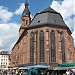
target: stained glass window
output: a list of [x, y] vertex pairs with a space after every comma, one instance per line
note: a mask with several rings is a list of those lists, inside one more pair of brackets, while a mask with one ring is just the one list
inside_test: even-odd
[[40, 62], [44, 62], [45, 61], [44, 54], [44, 32], [42, 31], [40, 31]]
[[60, 34], [61, 45], [62, 57], [62, 63], [66, 62], [65, 61], [65, 44], [63, 32]]
[[30, 35], [30, 62], [33, 63], [34, 61], [34, 35], [33, 31]]
[[50, 39], [51, 45], [51, 49], [50, 53], [51, 57], [51, 62], [56, 62], [56, 52], [55, 39], [55, 32], [53, 30], [50, 34]]

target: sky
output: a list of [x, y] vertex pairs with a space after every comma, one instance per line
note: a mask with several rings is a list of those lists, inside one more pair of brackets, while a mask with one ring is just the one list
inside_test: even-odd
[[[11, 52], [12, 49], [19, 37], [19, 30], [21, 23], [21, 19], [22, 13], [24, 9], [24, 6], [25, 0], [0, 0], [0, 51], [7, 51]], [[58, 12], [62, 15], [63, 19], [67, 25], [70, 29], [72, 33], [72, 36], [74, 40], [74, 46], [75, 44], [75, 0], [28, 0], [29, 4], [29, 9], [31, 13], [31, 17], [33, 18], [35, 14], [45, 9], [50, 6], [52, 8]]]

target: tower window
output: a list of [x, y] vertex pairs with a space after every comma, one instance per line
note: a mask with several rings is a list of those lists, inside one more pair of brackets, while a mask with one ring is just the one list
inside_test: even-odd
[[28, 20], [26, 20], [26, 26], [28, 24]]

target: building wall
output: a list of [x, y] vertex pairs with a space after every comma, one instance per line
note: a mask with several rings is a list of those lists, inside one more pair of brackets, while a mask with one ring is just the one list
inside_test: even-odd
[[[39, 58], [39, 32], [42, 30], [44, 31], [45, 42], [44, 40], [45, 44], [44, 47], [45, 45], [45, 63], [49, 64], [49, 57], [50, 43], [50, 33], [53, 29], [55, 31], [56, 45], [56, 62], [58, 63], [62, 63], [62, 59], [61, 55], [62, 57], [61, 50], [61, 46], [60, 41], [59, 37], [60, 39], [58, 31], [58, 29], [61, 33], [61, 30], [64, 34], [65, 39], [64, 37], [65, 41], [65, 47], [66, 61], [67, 63], [75, 61], [73, 59], [73, 49], [74, 51], [73, 47], [74, 47], [71, 35], [69, 33], [67, 30], [68, 29], [56, 28], [48, 27], [49, 28], [49, 34], [48, 36], [46, 31], [47, 27], [43, 27], [41, 28], [37, 28], [38, 32], [38, 34], [37, 32], [38, 38], [37, 36], [38, 40], [37, 39], [38, 43], [37, 46], [38, 44], [37, 48], [38, 46], [37, 51], [38, 52], [37, 55], [38, 53], [37, 57], [38, 55], [37, 62], [37, 63], [41, 63], [39, 61], [40, 56]], [[35, 31], [37, 29], [33, 29], [28, 31], [29, 33], [30, 36], [30, 33]], [[49, 39], [49, 41], [46, 40]], [[69, 38], [70, 36], [70, 40]], [[70, 47], [70, 51], [69, 49]], [[29, 38], [29, 40], [30, 40], [30, 39]], [[29, 45], [29, 47], [30, 47], [30, 46]], [[36, 55], [36, 54], [35, 53], [35, 55]], [[47, 55], [48, 55], [48, 56], [47, 57]], [[36, 58], [36, 57], [35, 56], [35, 58]], [[35, 62], [35, 64], [36, 64], [36, 63]]]
[[74, 48], [74, 57], [73, 55], [75, 61], [75, 46]]
[[[65, 39], [64, 37], [65, 41], [65, 49], [66, 63], [74, 62], [75, 61], [74, 58], [74, 50], [73, 39], [71, 35], [67, 29], [68, 28], [64, 28], [58, 27], [59, 28], [55, 27], [40, 27], [38, 28], [29, 29], [27, 32], [27, 34], [26, 34], [20, 39], [19, 43], [16, 44], [12, 51], [12, 63], [15, 65], [13, 66], [17, 65], [26, 64], [30, 64], [30, 36], [31, 32], [34, 32], [35, 36], [35, 38], [36, 38], [36, 30], [37, 32], [37, 40], [35, 39], [34, 45], [35, 49], [34, 47], [34, 64], [39, 64], [40, 63], [39, 59], [40, 61], [39, 48], [40, 50], [39, 41], [39, 33], [42, 29], [44, 32], [44, 43], [45, 53], [44, 51], [45, 55], [45, 62], [42, 62], [48, 65], [52, 64], [50, 60], [51, 56], [50, 58], [50, 45], [51, 47], [50, 42], [50, 34], [53, 29], [55, 31], [55, 35], [56, 45], [55, 43], [56, 47], [56, 62], [57, 64], [61, 64], [62, 63], [62, 59], [61, 48], [60, 37], [59, 32], [63, 32]], [[50, 31], [45, 31], [48, 29]], [[36, 41], [37, 41], [37, 45], [36, 46]]]
[[9, 66], [9, 55], [0, 55], [0, 68], [8, 68]]

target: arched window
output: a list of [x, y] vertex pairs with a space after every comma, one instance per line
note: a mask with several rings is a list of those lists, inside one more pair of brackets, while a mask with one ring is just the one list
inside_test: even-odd
[[62, 57], [62, 63], [66, 62], [65, 61], [65, 43], [63, 33], [64, 32], [60, 33], [60, 35], [61, 45]]
[[55, 32], [53, 30], [50, 34], [50, 38], [51, 46], [51, 53], [50, 51], [51, 58], [51, 62], [56, 62], [56, 52], [55, 39]]
[[44, 32], [42, 31], [40, 31], [40, 62], [44, 62], [45, 61], [44, 54]]
[[30, 35], [30, 62], [33, 63], [34, 61], [34, 35], [33, 31]]

